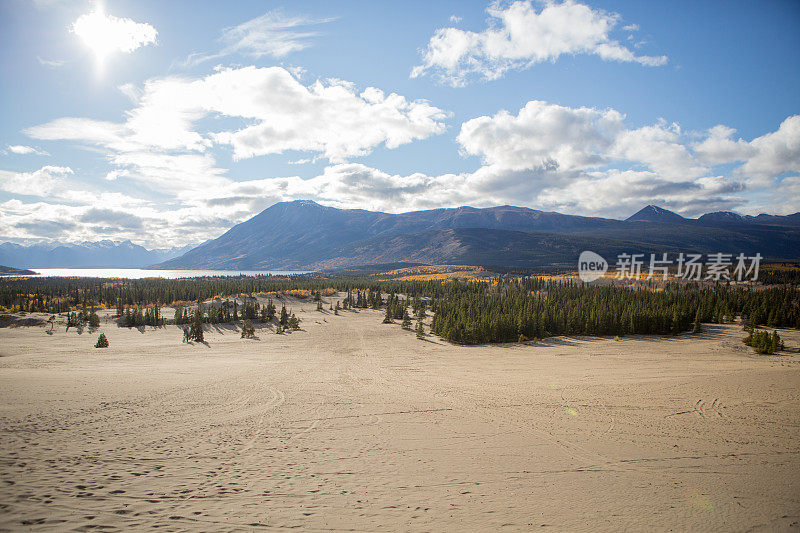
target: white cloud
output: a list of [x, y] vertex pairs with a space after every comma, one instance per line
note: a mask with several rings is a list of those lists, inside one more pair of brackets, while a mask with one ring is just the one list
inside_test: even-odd
[[304, 16], [288, 16], [280, 10], [271, 10], [260, 16], [234, 26], [223, 29], [219, 40], [223, 46], [220, 51], [208, 54], [200, 53], [191, 54], [184, 62], [184, 66], [194, 66], [206, 61], [220, 58], [237, 53], [253, 58], [268, 56], [276, 58], [283, 58], [291, 53], [303, 50], [311, 46], [311, 40], [320, 34], [315, 31], [311, 31], [305, 28], [334, 21], [334, 18], [315, 19]]
[[123, 93], [132, 103], [137, 104], [142, 96], [142, 91], [137, 87], [131, 83], [126, 83], [117, 87], [119, 91]]
[[757, 215], [763, 213], [785, 215], [792, 214], [800, 212], [800, 175], [792, 175], [784, 178], [775, 185], [770, 188], [768, 193], [763, 197], [751, 202], [741, 211], [746, 214]]
[[590, 108], [572, 108], [555, 105], [540, 101], [529, 101], [516, 116], [502, 110], [492, 117], [484, 116], [472, 119], [463, 123], [457, 139], [465, 154], [481, 156], [485, 164], [496, 165], [512, 169], [533, 168], [555, 164], [562, 170], [573, 170], [601, 165], [607, 161], [609, 149], [617, 135], [623, 128], [623, 115], [613, 109], [602, 111]]
[[[464, 205], [480, 207], [508, 204], [580, 214], [621, 217], [651, 202], [690, 216], [717, 210], [747, 211], [755, 198], [767, 198], [783, 212], [800, 209], [796, 200], [788, 196], [798, 187], [796, 175], [776, 182], [774, 176], [797, 167], [797, 117], [789, 117], [777, 130], [750, 141], [732, 140], [732, 129], [717, 125], [701, 139], [664, 120], [633, 128], [619, 110], [582, 107], [574, 108], [531, 100], [515, 114], [505, 111], [464, 121], [456, 141], [463, 154], [480, 158], [480, 166], [471, 172], [430, 175], [420, 172], [403, 176], [346, 160], [383, 144], [389, 148], [443, 131], [444, 112], [424, 102], [411, 102], [398, 95], [387, 95], [375, 88], [360, 89], [343, 80], [326, 80], [304, 85], [282, 68], [225, 69], [201, 78], [166, 78], [147, 81], [141, 90], [133, 88], [134, 104], [121, 123], [67, 117], [25, 130], [33, 138], [76, 141], [104, 151], [110, 164], [107, 180], [133, 180], [157, 192], [158, 203], [98, 196], [53, 184], [65, 175], [47, 166], [33, 173], [0, 173], [0, 183], [29, 191], [34, 176], [41, 181], [40, 194], [59, 207], [49, 219], [45, 208], [25, 210], [32, 203], [0, 208], [3, 233], [22, 238], [57, 231], [63, 220], [85, 220], [82, 226], [70, 230], [69, 239], [128, 238], [149, 246], [166, 247], [212, 238], [278, 200], [312, 199], [327, 205], [394, 212]], [[213, 149], [228, 146], [240, 157], [297, 150], [310, 153], [306, 161], [327, 158], [330, 164], [309, 180], [294, 176], [235, 181], [216, 160]], [[733, 162], [739, 166], [721, 176], [714, 166]], [[767, 187], [777, 183], [784, 197], [772, 198]], [[129, 227], [125, 232], [107, 222], [116, 218]], [[136, 226], [148, 228], [147, 238]]]
[[652, 171], [613, 170], [582, 172], [564, 172], [554, 168], [510, 169], [492, 165], [482, 166], [473, 172], [432, 176], [417, 172], [407, 176], [392, 174], [357, 163], [347, 163], [325, 167], [321, 175], [305, 180], [298, 177], [272, 178], [242, 182], [232, 182], [200, 192], [196, 191], [188, 200], [194, 205], [225, 206], [239, 212], [252, 214], [275, 202], [310, 198], [325, 205], [343, 208], [360, 208], [389, 212], [394, 212], [466, 205], [485, 207], [508, 204], [580, 214], [618, 217], [634, 212], [649, 203], [656, 203], [692, 215], [744, 205], [745, 201], [737, 194], [744, 188], [741, 183], [717, 176], [677, 181], [662, 178]]
[[134, 151], [109, 155], [109, 162], [116, 168], [105, 177], [110, 181], [121, 178], [138, 181], [162, 196], [181, 196], [192, 190], [203, 191], [224, 181], [225, 169], [217, 167], [215, 159], [209, 154], [184, 153], [178, 154], [168, 154], [149, 151]]
[[30, 154], [49, 156], [49, 153], [39, 148], [23, 145], [7, 145], [7, 150], [15, 154], [22, 155], [32, 155]]
[[0, 170], [0, 190], [16, 194], [40, 196], [46, 196], [59, 187], [63, 186], [65, 177], [74, 173], [70, 167], [50, 166], [48, 165], [31, 172], [19, 172]]
[[122, 125], [106, 121], [100, 121], [84, 118], [67, 117], [54, 120], [45, 124], [26, 128], [22, 132], [33, 138], [41, 140], [71, 140], [103, 145], [112, 148], [118, 148], [122, 146], [124, 129]]
[[312, 31], [298, 31], [299, 28], [330, 22], [335, 19], [313, 19], [303, 16], [288, 16], [277, 10], [268, 12], [260, 16], [233, 27], [224, 29], [221, 36], [221, 41], [227, 45], [224, 50], [228, 53], [238, 52], [255, 57], [261, 57], [267, 55], [279, 58], [310, 46], [309, 39], [319, 34]]
[[706, 137], [703, 141], [694, 144], [694, 150], [700, 160], [710, 165], [722, 164], [742, 161], [750, 157], [755, 154], [755, 150], [751, 147], [749, 143], [741, 139], [735, 141], [730, 138], [737, 130], [720, 124], [709, 129]]
[[698, 163], [683, 142], [680, 129], [677, 124], [668, 125], [661, 120], [658, 124], [635, 129], [621, 131], [617, 137], [610, 151], [610, 156], [614, 159], [628, 161], [641, 164], [655, 172], [662, 178], [670, 179], [679, 181], [688, 178], [697, 178], [706, 174], [709, 170]]
[[215, 133], [212, 137], [217, 143], [232, 145], [235, 158], [245, 158], [294, 150], [319, 153], [333, 161], [339, 162], [351, 157], [365, 155], [382, 143], [389, 149], [443, 132], [445, 127], [441, 121], [447, 116], [443, 111], [423, 101], [409, 101], [404, 97], [395, 93], [387, 95], [372, 86], [359, 93], [349, 83], [330, 80], [326, 82], [318, 81], [307, 87], [301, 84], [284, 69], [276, 67], [266, 69], [248, 68], [223, 71], [206, 79], [203, 89], [208, 107], [224, 115], [239, 117], [256, 122], [238, 130]]
[[742, 139], [731, 139], [736, 130], [725, 126], [717, 126], [709, 129], [706, 138], [693, 146], [699, 159], [709, 164], [718, 164], [744, 162], [734, 171], [737, 176], [752, 178], [764, 185], [782, 174], [800, 172], [800, 115], [793, 115], [785, 119], [776, 131], [756, 138], [749, 142]]
[[[367, 154], [381, 144], [391, 149], [444, 131], [445, 112], [423, 101], [411, 101], [395, 93], [387, 95], [377, 88], [368, 87], [359, 93], [352, 83], [334, 80], [317, 81], [309, 86], [303, 85], [286, 70], [279, 67], [264, 68], [247, 67], [238, 69], [225, 69], [198, 79], [164, 78], [147, 81], [140, 95], [136, 92], [138, 105], [126, 113], [126, 122], [118, 123], [81, 118], [62, 118], [24, 130], [30, 137], [47, 140], [65, 139], [99, 145], [113, 151], [112, 161], [120, 165], [135, 165], [134, 160], [149, 159], [147, 153], [172, 151], [202, 153], [214, 144], [232, 146], [234, 157], [239, 159], [294, 150], [318, 154], [336, 162]], [[231, 117], [242, 121], [243, 127], [237, 129], [196, 131], [196, 123], [204, 117]]]
[[210, 238], [220, 234], [251, 213], [224, 206], [192, 205], [180, 206], [156, 204], [122, 194], [86, 191], [68, 190], [59, 198], [51, 197], [41, 201], [28, 202], [15, 198], [0, 203], [0, 232], [4, 239], [23, 240], [57, 239], [61, 242], [74, 242], [128, 239], [149, 248], [167, 248], [197, 243], [201, 237]]
[[463, 124], [458, 139], [464, 153], [481, 157], [484, 163], [514, 170], [541, 168], [556, 168], [563, 172], [594, 169], [617, 162], [641, 165], [657, 173], [661, 178], [678, 180], [706, 175], [708, 169], [699, 164], [684, 144], [679, 126], [661, 121], [655, 125], [638, 128], [627, 128], [622, 113], [613, 109], [599, 110], [585, 107], [575, 108], [560, 106], [541, 101], [530, 101], [515, 116], [503, 110], [491, 117], [485, 116], [469, 120]]
[[662, 178], [656, 173], [649, 171], [615, 170], [588, 173], [562, 187], [545, 187], [536, 197], [538, 204], [547, 209], [569, 212], [580, 212], [617, 218], [627, 213], [634, 213], [647, 204], [666, 206], [687, 216], [694, 216], [714, 211], [731, 210], [744, 204], [745, 200], [734, 195], [742, 190], [742, 185], [724, 178], [716, 177], [677, 181]]
[[41, 65], [46, 66], [52, 68], [57, 68], [63, 66], [66, 62], [62, 60], [47, 60], [37, 56], [37, 59]]
[[113, 52], [119, 52], [130, 53], [143, 46], [156, 43], [157, 35], [156, 29], [150, 24], [137, 22], [127, 18], [119, 18], [112, 15], [106, 15], [99, 4], [95, 11], [80, 16], [71, 26], [71, 31], [83, 40], [99, 59]]
[[[372, 198], [358, 191], [356, 172], [347, 172], [337, 165], [329, 166], [321, 176], [307, 180], [295, 177], [238, 182], [227, 177], [227, 170], [218, 165], [212, 148], [231, 147], [235, 158], [297, 150], [310, 153], [313, 159], [323, 157], [335, 162], [370, 152], [379, 145], [394, 147], [444, 131], [445, 112], [423, 101], [410, 101], [398, 94], [386, 94], [372, 86], [359, 91], [354, 84], [339, 80], [318, 81], [306, 87], [283, 68], [223, 69], [201, 78], [172, 77], [149, 80], [142, 89], [125, 85], [123, 92], [129, 93], [134, 104], [120, 123], [68, 116], [25, 129], [25, 133], [36, 139], [74, 141], [103, 152], [110, 166], [105, 176], [107, 181], [133, 181], [142, 186], [142, 193], [159, 199], [160, 205], [137, 206], [134, 213], [127, 204], [113, 206], [99, 202], [94, 194], [70, 195], [61, 192], [49, 200], [85, 205], [81, 197], [93, 200], [70, 216], [96, 220], [70, 235], [70, 239], [111, 238], [152, 239], [148, 246], [166, 247], [211, 238], [282, 198], [316, 197], [320, 194], [348, 193], [340, 202]], [[149, 229], [147, 238], [132, 229], [123, 235], [101, 221], [98, 211], [87, 215], [89, 207], [111, 209], [130, 226], [135, 225], [134, 214], [142, 219], [142, 226]], [[30, 225], [13, 235], [33, 237], [36, 231], [54, 231], [61, 218], [46, 219], [40, 210], [16, 221]], [[412, 203], [413, 189], [403, 183], [394, 195]], [[361, 175], [374, 176], [377, 171]]]
[[528, 68], [537, 63], [556, 60], [564, 54], [591, 54], [610, 61], [634, 62], [647, 66], [663, 65], [668, 61], [666, 56], [639, 56], [610, 36], [618, 23], [620, 17], [570, 0], [560, 3], [546, 2], [539, 12], [529, 0], [519, 0], [507, 5], [494, 2], [486, 9], [491, 18], [486, 29], [478, 33], [449, 27], [436, 30], [423, 53], [423, 64], [413, 67], [411, 76], [416, 77], [432, 72], [446, 82], [456, 86], [463, 85], [475, 76], [488, 80], [500, 79], [508, 70]]

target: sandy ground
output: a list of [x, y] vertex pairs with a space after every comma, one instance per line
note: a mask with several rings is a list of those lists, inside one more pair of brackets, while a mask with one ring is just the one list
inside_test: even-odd
[[[546, 526], [553, 530], [796, 530], [800, 521], [800, 356], [796, 353], [780, 356], [757, 356], [740, 342], [743, 334], [738, 326], [707, 326], [704, 334], [674, 338], [636, 337], [622, 339], [557, 338], [535, 346], [457, 347], [382, 323], [382, 311], [318, 313], [313, 303], [295, 304], [304, 330], [280, 336], [264, 326], [257, 340], [244, 340], [231, 328], [208, 328], [205, 344], [184, 345], [175, 326], [141, 331], [102, 324], [112, 346], [107, 351], [92, 348], [98, 334], [58, 328], [51, 336], [41, 326], [0, 330], [0, 530], [162, 529], [215, 531], [296, 528], [311, 530], [529, 530]], [[800, 331], [782, 331], [788, 347], [800, 346]]]

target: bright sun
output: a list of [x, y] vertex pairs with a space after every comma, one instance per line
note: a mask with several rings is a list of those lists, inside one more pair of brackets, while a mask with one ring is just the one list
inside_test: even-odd
[[71, 30], [93, 51], [99, 65], [113, 52], [118, 51], [129, 53], [142, 46], [156, 43], [157, 32], [154, 27], [149, 24], [136, 22], [128, 18], [120, 18], [105, 14], [103, 6], [99, 3], [93, 12], [80, 16], [73, 24]]
[[94, 12], [82, 16], [73, 24], [73, 32], [81, 38], [84, 42], [93, 52], [100, 63], [116, 48], [116, 39], [114, 32], [113, 24], [109, 24], [109, 21], [103, 11], [102, 7], [98, 7]]

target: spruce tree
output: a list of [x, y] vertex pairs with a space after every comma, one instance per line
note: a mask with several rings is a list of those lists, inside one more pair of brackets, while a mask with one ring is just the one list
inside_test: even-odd
[[109, 343], [105, 335], [106, 334], [101, 333], [98, 338], [96, 345], [95, 343], [95, 348], [105, 348], [109, 347]]
[[770, 338], [770, 349], [771, 353], [775, 353], [779, 351], [783, 348], [783, 344], [781, 340], [779, 335], [775, 329]]
[[700, 310], [698, 310], [696, 315], [695, 318], [692, 331], [694, 333], [698, 333], [702, 332], [702, 328], [700, 320]]
[[405, 309], [403, 315], [401, 327], [404, 329], [411, 329], [411, 319], [410, 317], [407, 309]]
[[189, 339], [198, 342], [204, 342], [203, 321], [203, 314], [202, 309], [198, 308], [195, 312], [190, 328], [189, 335]]
[[419, 321], [416, 328], [416, 335], [417, 339], [423, 339], [425, 338], [425, 334], [423, 325], [421, 321]]
[[252, 323], [249, 319], [246, 319], [242, 326], [241, 334], [241, 338], [251, 338], [255, 336], [255, 331], [254, 327]]

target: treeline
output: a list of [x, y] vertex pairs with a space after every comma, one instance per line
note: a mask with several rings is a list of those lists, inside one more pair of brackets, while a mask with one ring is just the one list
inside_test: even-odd
[[300, 320], [283, 305], [279, 315], [272, 299], [268, 299], [267, 303], [262, 306], [257, 301], [245, 301], [242, 305], [238, 305], [236, 301], [227, 300], [219, 305], [213, 303], [207, 304], [200, 302], [191, 308], [187, 307], [176, 307], [173, 323], [178, 325], [193, 324], [216, 324], [243, 321], [252, 325], [252, 321], [257, 320], [267, 323], [277, 318], [278, 327], [288, 329], [299, 329]]
[[126, 327], [157, 326], [165, 325], [165, 320], [161, 315], [160, 308], [158, 305], [142, 309], [138, 307], [123, 309], [118, 307], [117, 316], [119, 318], [118, 325]]
[[[321, 294], [336, 291], [346, 294], [345, 298], [329, 304], [336, 315], [340, 309], [384, 309], [386, 321], [401, 320], [408, 327], [412, 310], [417, 319], [424, 318], [427, 308], [434, 312], [432, 331], [450, 341], [467, 344], [516, 341], [521, 338], [542, 338], [554, 335], [590, 335], [673, 334], [697, 328], [700, 322], [725, 323], [741, 315], [747, 325], [774, 328], [800, 328], [800, 289], [791, 285], [759, 287], [686, 283], [644, 284], [636, 287], [587, 285], [577, 281], [549, 280], [538, 277], [504, 277], [490, 281], [382, 281], [372, 277], [300, 275], [224, 278], [115, 280], [86, 278], [25, 278], [0, 282], [0, 305], [7, 309], [45, 312], [54, 314], [97, 307], [116, 308], [123, 325], [160, 325], [167, 320], [159, 313], [162, 306], [177, 307], [172, 322], [179, 324], [228, 322], [242, 320], [270, 321], [279, 315], [271, 299], [261, 306], [255, 295], [292, 295], [316, 301], [318, 310], [322, 310]], [[281, 328], [293, 329], [297, 324], [284, 306], [277, 320]]]
[[105, 307], [142, 308], [156, 304], [171, 305], [177, 302], [188, 302], [205, 301], [219, 296], [246, 295], [250, 296], [268, 293], [296, 293], [319, 294], [327, 289], [328, 291], [374, 293], [387, 292], [435, 295], [443, 293], [441, 281], [381, 281], [373, 277], [356, 277], [312, 275], [274, 276], [265, 275], [250, 277], [216, 277], [173, 279], [152, 278], [131, 280], [98, 278], [18, 278], [0, 280], [0, 307], [11, 312], [24, 311], [56, 314], [91, 306]]
[[766, 289], [731, 288], [725, 285], [704, 288], [694, 284], [669, 283], [658, 289], [590, 285], [567, 282], [546, 282], [538, 278], [522, 278], [508, 283], [498, 291], [469, 289], [452, 291], [447, 297], [433, 300], [432, 331], [451, 342], [470, 344], [517, 341], [521, 338], [535, 339], [558, 335], [585, 335], [622, 336], [632, 334], [674, 334], [695, 329], [700, 322], [728, 322], [741, 315], [749, 325], [800, 328], [800, 293], [794, 287], [777, 287]]
[[765, 265], [760, 269], [758, 281], [765, 285], [794, 284], [795, 285], [800, 284], [800, 263], [778, 263], [774, 264], [769, 264]]
[[[260, 320], [265, 323], [276, 316], [276, 308], [271, 298], [263, 307], [253, 299], [247, 299], [240, 305], [236, 299], [227, 299], [218, 305], [211, 301], [202, 312], [202, 322], [216, 324], [220, 323], [235, 322], [242, 320]], [[176, 306], [173, 323], [178, 324], [189, 324], [192, 319], [188, 307], [182, 306]], [[198, 302], [196, 307], [203, 309], [203, 302]]]

